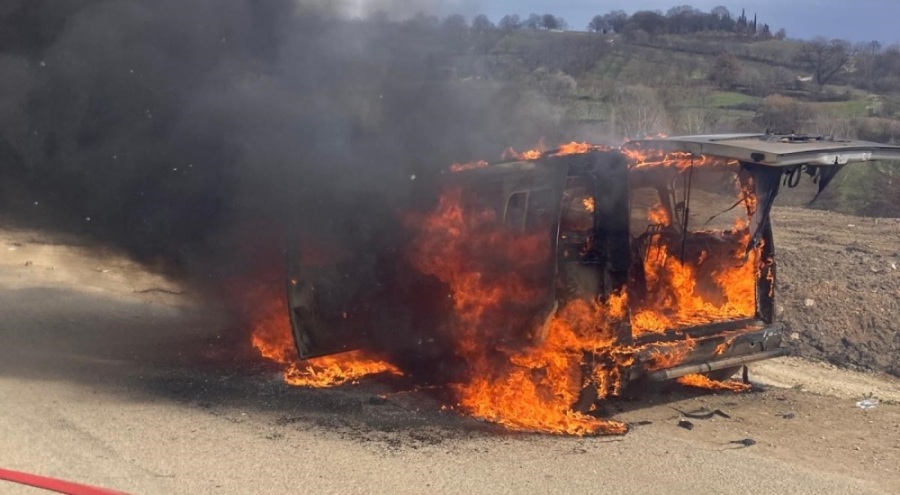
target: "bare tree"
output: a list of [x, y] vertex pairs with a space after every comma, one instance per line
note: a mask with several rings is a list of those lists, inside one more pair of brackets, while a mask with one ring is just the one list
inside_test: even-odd
[[534, 30], [540, 29], [542, 26], [542, 17], [537, 14], [533, 13], [522, 23], [526, 28]]
[[577, 89], [577, 84], [574, 78], [561, 71], [550, 72], [546, 67], [540, 67], [533, 71], [528, 81], [530, 85], [548, 97], [556, 104], [560, 104]]
[[670, 8], [666, 13], [667, 17], [673, 17], [689, 15], [694, 15], [700, 12], [695, 9], [689, 5], [682, 5]]
[[588, 30], [592, 32], [599, 33], [609, 31], [610, 27], [604, 15], [595, 15], [592, 19], [587, 26]]
[[775, 94], [764, 99], [762, 104], [758, 108], [753, 120], [756, 125], [773, 132], [801, 132], [806, 130], [811, 116], [809, 107], [789, 97]]
[[521, 29], [522, 25], [521, 21], [518, 15], [512, 14], [514, 15], [506, 15], [501, 18], [498, 24], [498, 28], [505, 30], [510, 30]]
[[636, 12], [633, 14], [628, 22], [628, 29], [634, 29], [643, 31], [652, 36], [666, 32], [666, 18], [658, 12], [645, 10]]
[[741, 75], [741, 67], [739, 61], [733, 54], [727, 53], [722, 53], [717, 58], [714, 63], [708, 76], [710, 80], [714, 82], [722, 89], [730, 89], [734, 88]]
[[799, 55], [799, 62], [813, 72], [818, 86], [826, 85], [834, 76], [844, 68], [850, 60], [852, 55], [851, 45], [846, 41], [837, 39], [828, 40], [822, 37], [818, 37], [808, 42], [803, 43]]
[[666, 130], [666, 124], [667, 116], [663, 105], [656, 90], [643, 85], [635, 85], [619, 88], [614, 96], [612, 123], [617, 131], [627, 138], [641, 138], [659, 133]]
[[704, 134], [714, 131], [721, 117], [721, 112], [715, 107], [712, 94], [707, 88], [700, 86], [679, 86], [673, 82], [658, 91], [660, 99], [669, 118], [673, 132], [681, 134]]
[[717, 6], [710, 11], [711, 23], [714, 30], [729, 32], [735, 31], [736, 21], [727, 7], [721, 6]]
[[721, 116], [721, 112], [712, 107], [706, 107], [704, 108], [695, 108], [685, 109], [676, 114], [675, 119], [675, 131], [682, 134], [706, 134], [714, 131], [720, 120]]
[[820, 135], [846, 139], [853, 139], [857, 138], [857, 126], [853, 119], [848, 118], [839, 111], [831, 110], [823, 110], [816, 113], [812, 119], [809, 126], [811, 131]]
[[628, 14], [622, 10], [615, 10], [603, 15], [604, 19], [611, 29], [616, 33], [621, 34], [629, 20]]
[[495, 28], [494, 24], [491, 21], [486, 15], [480, 14], [473, 19], [472, 24], [472, 29], [477, 32], [482, 32], [491, 30]]
[[711, 9], [711, 14], [719, 20], [731, 19], [732, 15], [728, 8], [724, 6], [718, 6]]
[[859, 43], [853, 47], [854, 55], [854, 64], [857, 69], [857, 76], [860, 78], [856, 81], [856, 85], [866, 88], [872, 88], [872, 81], [879, 54], [882, 48], [881, 44], [877, 41]]
[[541, 16], [540, 26], [547, 30], [557, 30], [566, 28], [566, 23], [563, 19], [548, 13]]
[[467, 21], [465, 17], [459, 14], [452, 14], [444, 19], [441, 24], [442, 28], [446, 31], [456, 33], [466, 30], [468, 27]]

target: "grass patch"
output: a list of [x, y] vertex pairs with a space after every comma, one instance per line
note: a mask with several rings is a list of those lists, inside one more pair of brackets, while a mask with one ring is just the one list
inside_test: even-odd
[[869, 115], [869, 108], [873, 103], [865, 99], [855, 99], [850, 101], [838, 102], [825, 102], [812, 104], [816, 107], [816, 109], [838, 117], [854, 118], [865, 117]]
[[712, 105], [715, 107], [722, 108], [733, 107], [744, 104], [754, 104], [758, 102], [759, 98], [737, 92], [717, 91], [712, 94]]

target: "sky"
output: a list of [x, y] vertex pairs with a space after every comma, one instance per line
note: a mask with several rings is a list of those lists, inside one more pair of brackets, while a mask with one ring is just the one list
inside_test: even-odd
[[524, 17], [531, 13], [552, 13], [565, 19], [572, 29], [584, 29], [593, 16], [620, 9], [630, 13], [640, 10], [661, 10], [665, 13], [671, 7], [686, 4], [707, 12], [717, 5], [724, 5], [737, 16], [744, 7], [749, 18], [756, 12], [760, 23], [768, 23], [774, 32], [779, 28], [784, 28], [790, 38], [807, 39], [818, 36], [846, 39], [855, 42], [878, 41], [885, 46], [900, 42], [900, 0], [693, 0], [594, 0], [484, 0], [480, 1], [464, 0], [451, 7], [456, 2], [448, 1], [444, 3], [446, 8], [465, 10], [464, 14], [471, 16], [478, 13], [485, 13], [495, 22], [505, 14], [517, 14]]

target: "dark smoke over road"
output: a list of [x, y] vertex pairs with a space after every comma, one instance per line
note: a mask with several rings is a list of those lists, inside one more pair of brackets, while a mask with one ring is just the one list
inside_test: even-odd
[[343, 15], [332, 3], [283, 0], [94, 0], [20, 0], [3, 2], [0, 19], [0, 215], [14, 222], [88, 234], [100, 243], [123, 248], [140, 260], [159, 263], [190, 278], [225, 273], [261, 246], [274, 247], [287, 220], [306, 233], [359, 250], [394, 250], [394, 214], [427, 182], [452, 162], [499, 155], [503, 147], [531, 145], [543, 136], [554, 142], [557, 113], [533, 94], [512, 85], [457, 73], [458, 62], [468, 56], [458, 38], [467, 34], [447, 30], [427, 16], [371, 15], [365, 21]]

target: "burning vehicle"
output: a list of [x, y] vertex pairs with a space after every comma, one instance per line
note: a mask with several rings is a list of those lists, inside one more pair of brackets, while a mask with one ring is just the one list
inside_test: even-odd
[[822, 191], [846, 163], [900, 158], [900, 147], [793, 134], [735, 134], [677, 137], [631, 141], [618, 148], [572, 143], [555, 150], [527, 152], [497, 164], [481, 162], [453, 166], [426, 209], [404, 214], [404, 251], [375, 263], [378, 282], [358, 292], [343, 290], [359, 260], [345, 258], [313, 263], [299, 244], [288, 250], [287, 308], [297, 353], [302, 360], [364, 348], [394, 363], [375, 371], [410, 372], [445, 381], [452, 393], [452, 408], [514, 429], [574, 434], [625, 432], [628, 426], [596, 416], [597, 402], [636, 382], [671, 380], [739, 388], [742, 383], [721, 383], [747, 363], [786, 355], [781, 327], [775, 320], [776, 255], [770, 211], [779, 190], [796, 186], [802, 175], [810, 176]]

